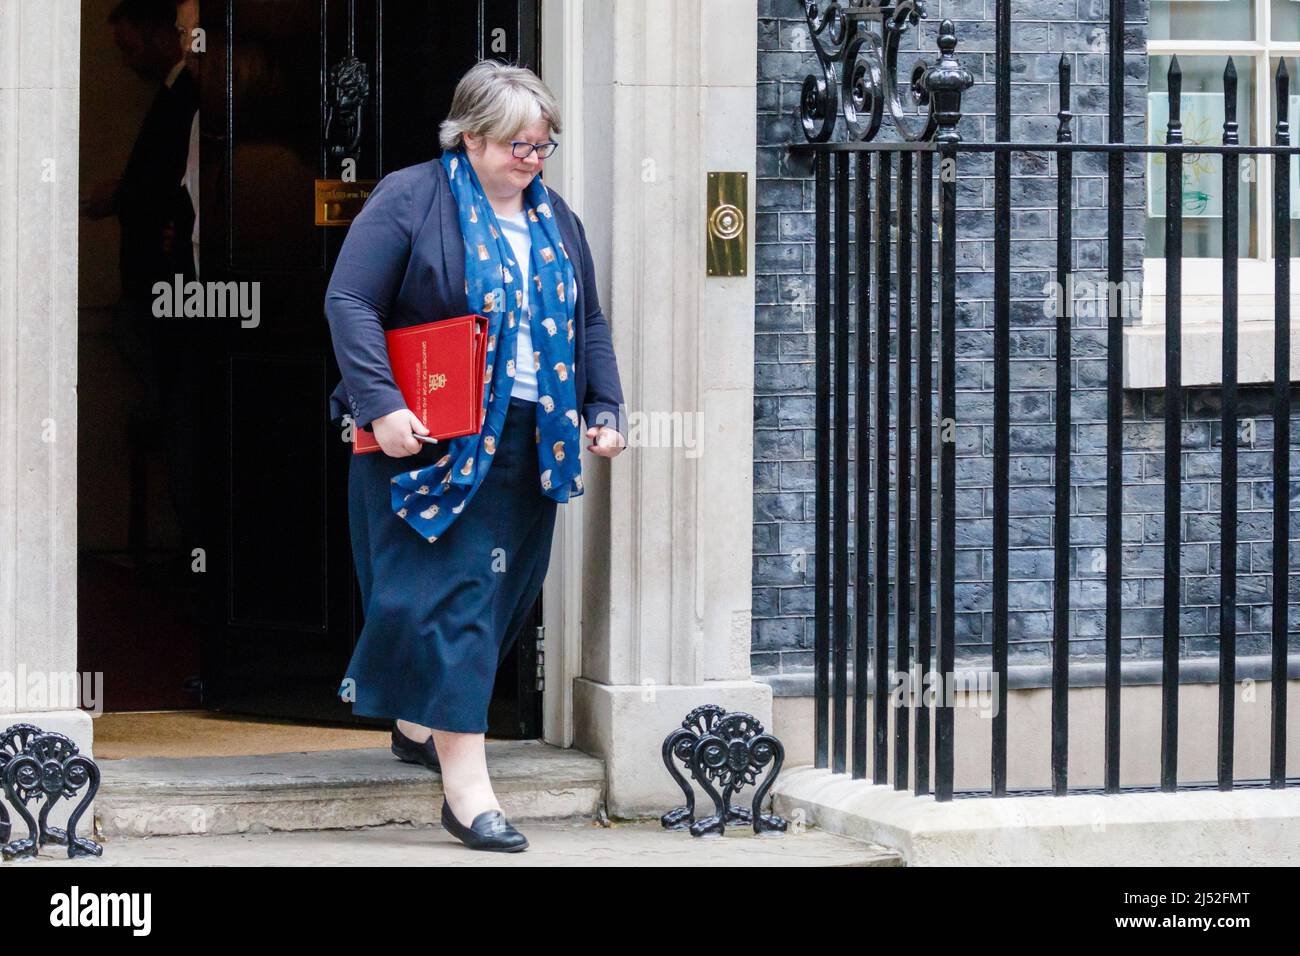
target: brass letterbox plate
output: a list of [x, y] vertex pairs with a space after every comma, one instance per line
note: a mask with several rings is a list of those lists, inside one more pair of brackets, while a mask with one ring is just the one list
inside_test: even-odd
[[360, 180], [352, 182], [334, 179], [319, 180], [315, 181], [315, 225], [332, 227], [337, 226], [348, 226], [357, 215], [376, 184], [376, 180]]
[[747, 239], [748, 231], [747, 172], [708, 172], [706, 240], [708, 276], [747, 276]]

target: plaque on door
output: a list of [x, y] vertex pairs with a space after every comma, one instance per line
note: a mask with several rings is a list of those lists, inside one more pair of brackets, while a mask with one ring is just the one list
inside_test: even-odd
[[360, 180], [352, 182], [341, 180], [317, 179], [315, 183], [315, 225], [320, 226], [347, 226], [351, 223], [360, 210], [376, 184], [376, 180]]

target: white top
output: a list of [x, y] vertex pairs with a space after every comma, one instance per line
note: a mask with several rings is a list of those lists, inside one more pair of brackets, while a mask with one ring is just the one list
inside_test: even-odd
[[[532, 401], [538, 401], [537, 379], [530, 328], [529, 291], [531, 287], [530, 263], [531, 241], [525, 213], [522, 209], [516, 216], [497, 216], [503, 232], [509, 242], [521, 270], [525, 292], [523, 309], [518, 332], [514, 382], [511, 395]], [[512, 331], [503, 325], [503, 334]]]
[[166, 87], [170, 89], [173, 85], [186, 65], [183, 55], [172, 67], [164, 81]]
[[191, 236], [196, 278], [198, 274], [200, 254], [200, 228], [199, 213], [200, 205], [199, 194], [200, 150], [199, 113], [196, 111], [192, 121], [188, 151], [186, 171], [181, 183], [188, 193], [194, 210], [194, 222]]

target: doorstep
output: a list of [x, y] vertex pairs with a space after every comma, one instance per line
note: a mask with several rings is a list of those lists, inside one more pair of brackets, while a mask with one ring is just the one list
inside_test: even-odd
[[[421, 766], [399, 762], [386, 747], [225, 757], [139, 758], [99, 761], [103, 781], [93, 804], [97, 831], [102, 837], [206, 835], [366, 827], [394, 823], [427, 824], [438, 822], [442, 799], [441, 776]], [[604, 761], [576, 750], [560, 748], [534, 741], [487, 741], [487, 762], [494, 789], [506, 815], [514, 821], [595, 816], [601, 804], [605, 779]]]

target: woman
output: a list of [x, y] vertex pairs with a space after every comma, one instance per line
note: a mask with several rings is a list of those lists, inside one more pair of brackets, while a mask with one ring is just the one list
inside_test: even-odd
[[[543, 185], [539, 174], [562, 126], [555, 98], [538, 77], [526, 69], [483, 60], [462, 77], [440, 132], [442, 158], [394, 172], [379, 182], [347, 234], [327, 290], [325, 308], [342, 377], [331, 404], [336, 418], [349, 411], [355, 426], [371, 428], [383, 452], [352, 457], [349, 478], [350, 531], [366, 619], [340, 692], [361, 715], [394, 717], [393, 752], [442, 772], [442, 824], [469, 847], [517, 852], [528, 842], [504, 817], [487, 773], [484, 738], [495, 671], [540, 591], [548, 563], [556, 505], [582, 493], [581, 448], [610, 459], [623, 448], [623, 397], [609, 330], [599, 305], [591, 256], [582, 224], [559, 196]], [[416, 439], [428, 431], [409, 409], [393, 381], [383, 332], [473, 312], [489, 317], [483, 415], [479, 433], [426, 445]]]

